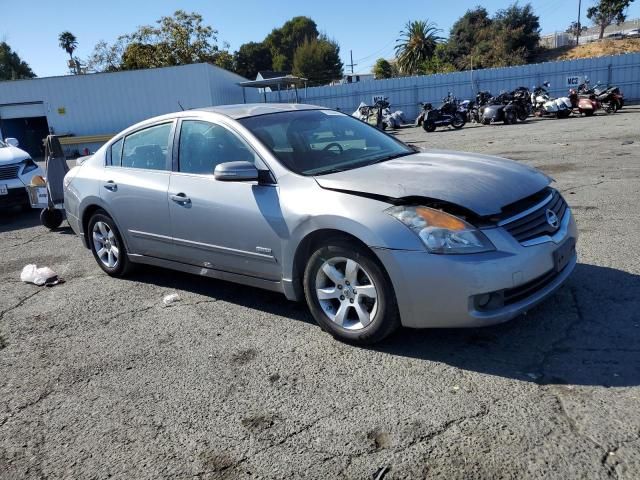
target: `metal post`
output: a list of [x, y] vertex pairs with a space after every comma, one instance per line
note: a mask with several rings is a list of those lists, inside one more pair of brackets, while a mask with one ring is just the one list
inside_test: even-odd
[[579, 45], [580, 32], [581, 28], [580, 20], [581, 14], [581, 0], [578, 0], [578, 11], [577, 26], [576, 41], [576, 45]]

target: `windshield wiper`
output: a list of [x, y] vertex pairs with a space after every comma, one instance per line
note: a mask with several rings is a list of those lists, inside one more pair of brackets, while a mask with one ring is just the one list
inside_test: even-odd
[[383, 157], [372, 162], [369, 165], [375, 164], [395, 159], [414, 154], [415, 152], [403, 152], [401, 153], [400, 153]]

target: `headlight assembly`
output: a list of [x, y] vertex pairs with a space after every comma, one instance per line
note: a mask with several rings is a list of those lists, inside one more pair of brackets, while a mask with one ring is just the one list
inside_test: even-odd
[[490, 241], [481, 231], [459, 218], [438, 210], [422, 206], [394, 206], [385, 211], [393, 216], [419, 236], [429, 252], [439, 254], [465, 254], [486, 252], [495, 250], [494, 246]]

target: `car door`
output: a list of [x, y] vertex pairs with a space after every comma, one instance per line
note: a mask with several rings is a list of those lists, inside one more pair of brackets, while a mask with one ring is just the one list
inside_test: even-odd
[[280, 258], [282, 241], [287, 232], [280, 207], [278, 187], [272, 182], [243, 181], [235, 182], [217, 181], [214, 176], [214, 168], [220, 163], [232, 161], [250, 161], [264, 171], [265, 165], [249, 144], [230, 128], [214, 122], [197, 119], [183, 119], [180, 123], [176, 157], [169, 187], [169, 207], [175, 256], [185, 263], [277, 281], [281, 276]]
[[108, 153], [100, 193], [121, 232], [125, 236], [130, 253], [170, 258], [171, 246], [171, 227], [168, 221], [169, 215], [167, 194], [169, 185], [172, 150], [175, 121], [169, 121], [142, 128], [129, 134], [112, 144]]

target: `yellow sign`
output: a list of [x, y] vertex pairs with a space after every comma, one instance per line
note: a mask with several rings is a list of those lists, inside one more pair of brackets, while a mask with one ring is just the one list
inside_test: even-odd
[[58, 107], [57, 111], [58, 113], [58, 114], [62, 115], [66, 114], [66, 110], [65, 107]]

